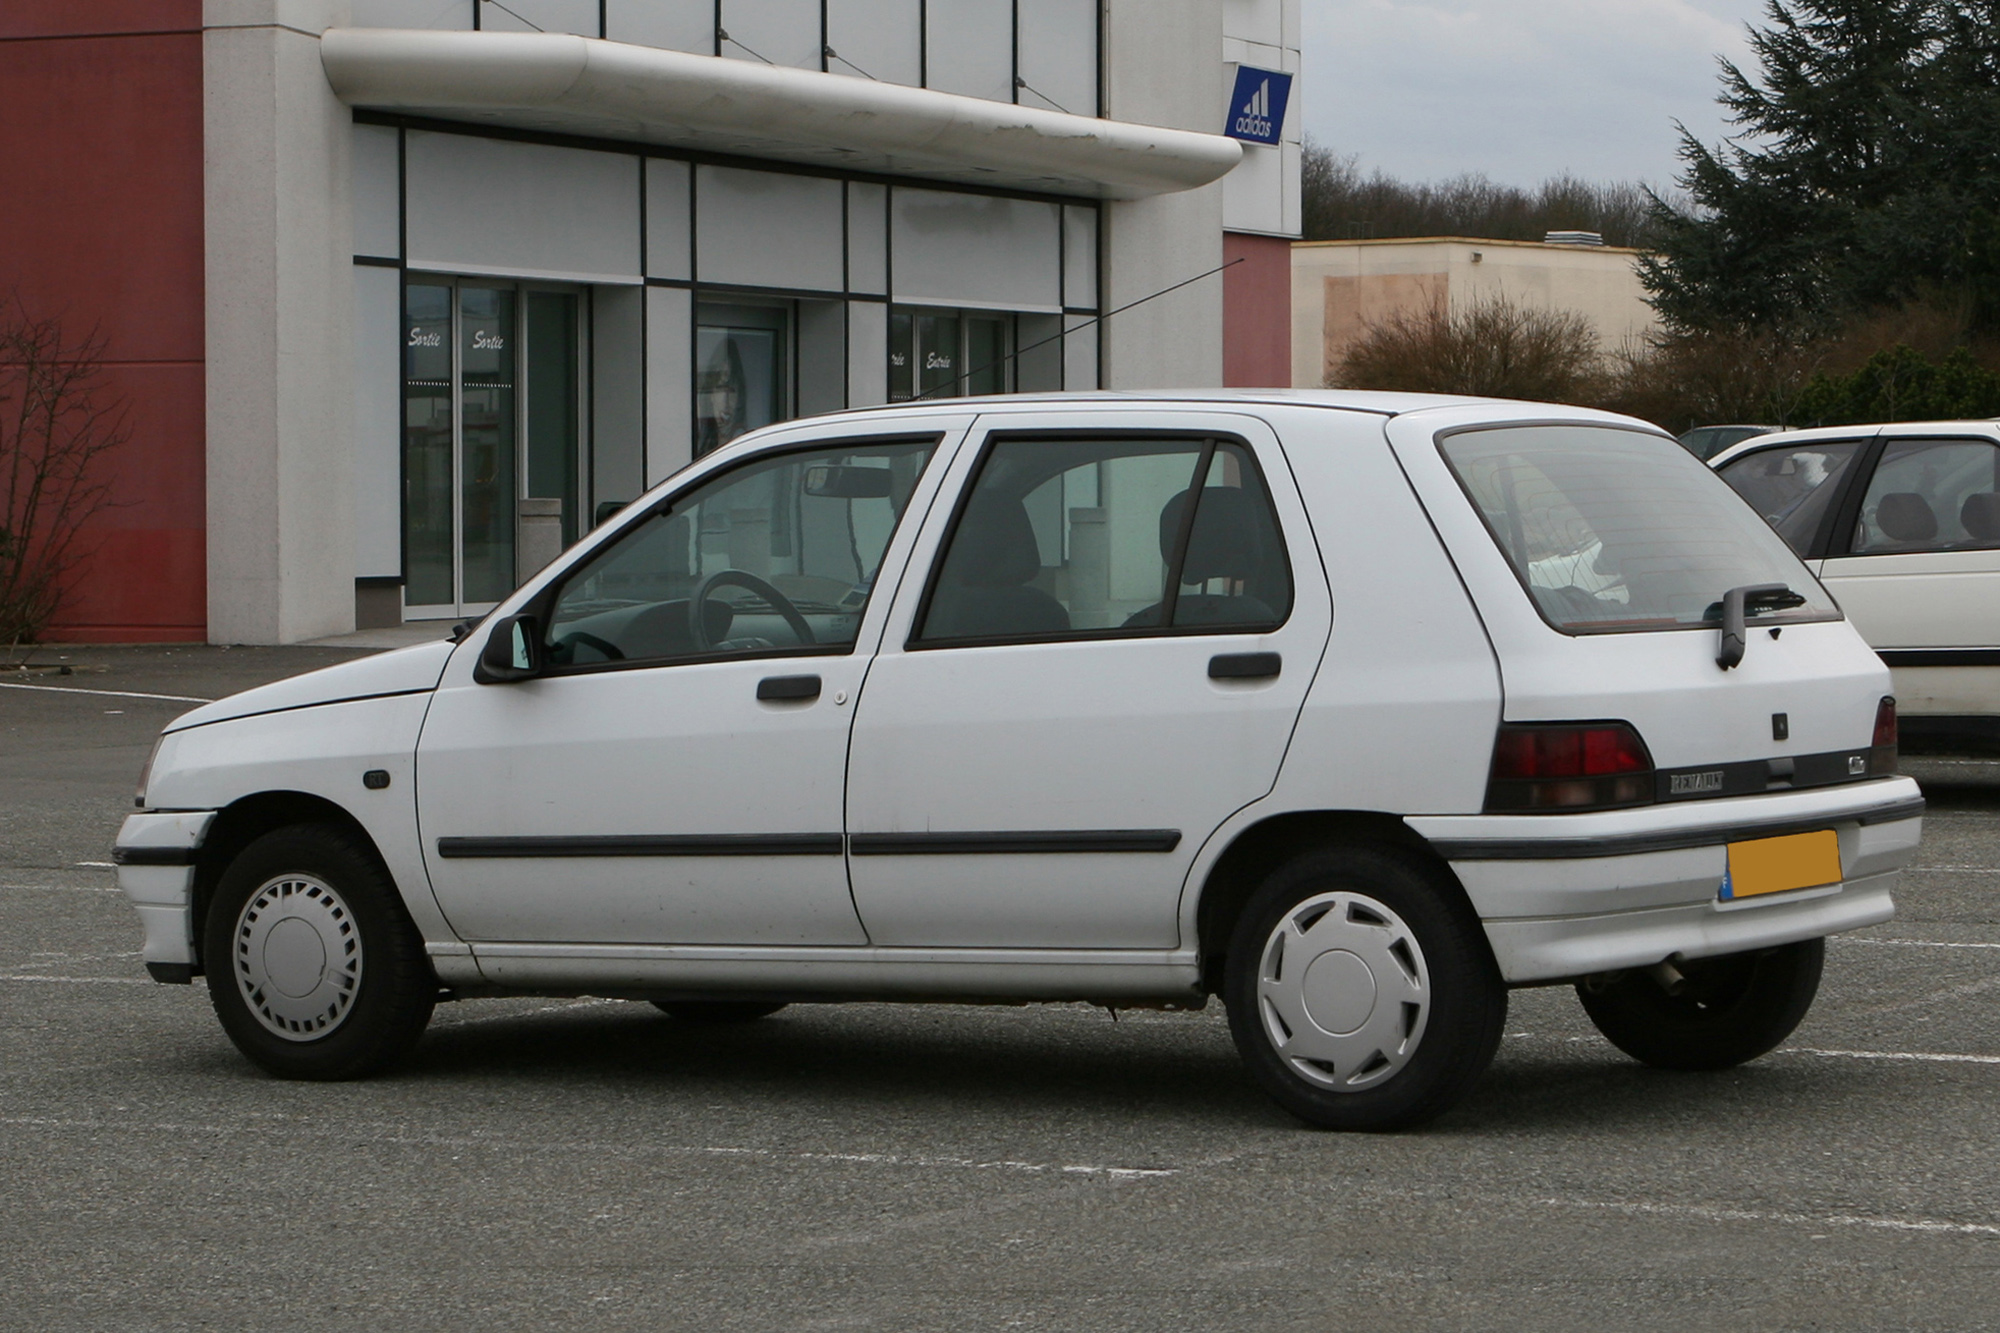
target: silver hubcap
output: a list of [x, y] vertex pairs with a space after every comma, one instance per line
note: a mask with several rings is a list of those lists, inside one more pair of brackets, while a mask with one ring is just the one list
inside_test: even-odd
[[1276, 925], [1262, 951], [1257, 982], [1259, 1011], [1274, 1050], [1292, 1071], [1310, 1083], [1335, 1091], [1358, 1091], [1383, 1083], [1402, 1069], [1417, 1050], [1427, 1021], [1430, 999], [1428, 972], [1421, 949], [1407, 924], [1384, 904], [1360, 893], [1335, 892], [1317, 895], [1295, 906]]
[[361, 940], [350, 908], [333, 888], [311, 876], [294, 874], [271, 879], [253, 894], [239, 916], [235, 937], [235, 974], [239, 988], [251, 1012], [266, 1029], [287, 1040], [308, 1041], [327, 1035], [345, 1019], [355, 999], [362, 970]]

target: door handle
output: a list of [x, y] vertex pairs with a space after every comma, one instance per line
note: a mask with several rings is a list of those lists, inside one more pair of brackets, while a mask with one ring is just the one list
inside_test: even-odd
[[765, 677], [758, 682], [755, 697], [760, 701], [810, 701], [818, 698], [822, 691], [822, 679], [816, 674]]
[[1242, 680], [1275, 678], [1280, 674], [1282, 663], [1281, 654], [1274, 652], [1251, 652], [1245, 653], [1217, 654], [1211, 657], [1208, 666], [1208, 676], [1212, 679], [1229, 679]]

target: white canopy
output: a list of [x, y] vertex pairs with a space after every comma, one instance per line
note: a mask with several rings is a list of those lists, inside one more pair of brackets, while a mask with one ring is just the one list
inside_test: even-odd
[[1073, 115], [845, 76], [557, 34], [422, 31], [339, 28], [322, 35], [322, 61], [332, 89], [349, 105], [510, 127], [606, 137], [804, 164], [1090, 197], [1129, 199], [1195, 188], [1219, 178], [1239, 162], [1241, 146], [1227, 137]]

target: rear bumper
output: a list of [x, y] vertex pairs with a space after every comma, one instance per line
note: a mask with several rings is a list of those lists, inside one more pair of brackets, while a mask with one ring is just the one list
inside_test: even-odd
[[[1697, 958], [1779, 945], [1879, 923], [1893, 916], [1892, 886], [1918, 849], [1924, 803], [1913, 780], [1889, 778], [1829, 788], [1579, 815], [1414, 817], [1405, 821], [1453, 865], [1485, 927], [1503, 978], [1516, 983], [1547, 981], [1650, 964], [1676, 957]], [[1719, 898], [1730, 842], [1816, 829], [1834, 829], [1839, 837], [1843, 879], [1838, 884], [1734, 901]]]
[[154, 980], [172, 984], [189, 984], [198, 967], [192, 894], [196, 857], [214, 812], [137, 813], [126, 818], [113, 851], [119, 886], [136, 908], [144, 930], [143, 961]]

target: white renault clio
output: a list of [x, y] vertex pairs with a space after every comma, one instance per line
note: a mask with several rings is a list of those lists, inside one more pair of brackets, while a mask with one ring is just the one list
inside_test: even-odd
[[159, 981], [205, 978], [224, 1029], [252, 1061], [288, 1078], [356, 1077], [409, 1053], [440, 998], [581, 993], [651, 1001], [681, 1021], [741, 1021], [807, 1000], [1001, 1000], [1195, 1008], [1219, 993], [1250, 1072], [1284, 1107], [1315, 1125], [1378, 1130], [1426, 1121], [1461, 1099], [1494, 1055], [1510, 987], [1572, 983], [1597, 1027], [1638, 1060], [1677, 1069], [1724, 1067], [1766, 1053], [1795, 1027], [1816, 994], [1826, 934], [1882, 922], [1920, 835], [1922, 799], [1896, 768], [1890, 676], [1796, 555], [1723, 481], [1663, 433], [1629, 419], [1542, 404], [1310, 393], [1006, 398], [850, 413], [755, 432], [677, 473], [535, 576], [469, 635], [325, 669], [196, 709], [164, 733], [115, 852]]

